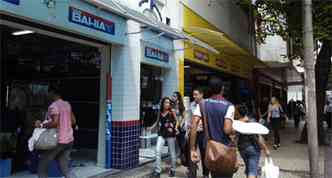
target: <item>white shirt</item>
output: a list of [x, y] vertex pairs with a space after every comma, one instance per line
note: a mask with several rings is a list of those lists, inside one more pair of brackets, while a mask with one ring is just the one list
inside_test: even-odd
[[[234, 120], [235, 110], [235, 109], [234, 105], [230, 105], [232, 106], [229, 106], [226, 113], [225, 118], [229, 119]], [[193, 110], [193, 116], [203, 117], [201, 115], [201, 113], [200, 108], [198, 104], [195, 110]]]

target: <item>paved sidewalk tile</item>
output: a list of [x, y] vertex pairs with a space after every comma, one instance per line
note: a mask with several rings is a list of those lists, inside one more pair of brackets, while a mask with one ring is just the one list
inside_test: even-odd
[[[289, 127], [281, 131], [281, 148], [277, 150], [273, 150], [271, 147], [272, 137], [268, 139], [268, 143], [271, 150], [272, 157], [275, 164], [280, 167], [280, 178], [310, 178], [309, 173], [309, 167], [308, 150], [306, 144], [298, 144], [294, 142], [299, 138], [300, 133], [300, 129], [297, 130], [293, 128]], [[153, 167], [153, 163], [150, 163], [138, 168], [126, 171], [121, 174], [112, 177], [148, 177], [152, 173]], [[320, 159], [321, 177], [319, 178], [324, 178], [325, 148], [321, 146], [320, 151]], [[234, 176], [234, 178], [245, 178], [244, 172], [244, 168], [243, 163], [241, 158], [239, 157], [242, 163], [240, 164], [242, 165], [239, 170]], [[182, 166], [178, 166], [176, 173], [176, 177], [185, 177], [186, 168]], [[163, 173], [161, 177], [164, 178], [168, 177], [167, 173], [168, 167], [165, 160], [162, 165], [164, 169]], [[263, 166], [264, 158], [263, 156], [260, 162], [260, 166]], [[202, 178], [201, 170], [198, 171], [198, 176]], [[293, 124], [287, 124], [291, 126]]]

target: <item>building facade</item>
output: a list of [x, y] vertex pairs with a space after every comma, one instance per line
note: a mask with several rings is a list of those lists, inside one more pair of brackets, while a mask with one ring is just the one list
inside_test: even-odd
[[[1, 78], [1, 132], [11, 134], [20, 126], [16, 123], [23, 120], [24, 126], [22, 135], [26, 137], [32, 132], [31, 124], [36, 120], [43, 118], [47, 109], [47, 89], [53, 85], [61, 86], [64, 99], [71, 103], [80, 128], [75, 133], [75, 147], [81, 155], [94, 155], [90, 159], [100, 167], [125, 169], [139, 166], [139, 156], [141, 137], [142, 125], [148, 125], [154, 120], [145, 120], [141, 108], [152, 105], [157, 106], [161, 97], [169, 95], [178, 88], [178, 64], [175, 58], [175, 49], [173, 41], [182, 38], [181, 34], [164, 24], [160, 20], [144, 14], [153, 12], [150, 2], [141, 4], [132, 2], [74, 0], [66, 2], [52, 1], [40, 1], [0, 0]], [[171, 16], [165, 16], [169, 24], [173, 18], [169, 8], [160, 8], [162, 18], [165, 13]], [[26, 161], [14, 157], [15, 170], [20, 171], [25, 166], [18, 163]], [[25, 155], [26, 150], [22, 147], [14, 150]], [[14, 119], [15, 122], [7, 122]]]
[[[0, 61], [1, 112], [0, 125], [3, 133], [13, 133], [19, 126], [18, 121], [24, 121], [24, 136], [31, 134], [33, 121], [42, 118], [47, 110], [47, 90], [52, 85], [59, 85], [63, 90], [63, 97], [71, 103], [80, 128], [75, 134], [75, 148], [83, 155], [95, 155], [88, 159], [101, 167], [123, 169], [138, 167], [142, 162], [154, 160], [154, 149], [157, 133], [148, 128], [156, 121], [161, 97], [171, 96], [174, 91], [179, 91], [186, 96], [190, 96], [195, 87], [208, 88], [207, 81], [210, 77], [218, 77], [224, 80], [226, 85], [226, 97], [234, 103], [247, 102], [258, 96], [256, 89], [257, 84], [256, 67], [266, 67], [256, 56], [255, 35], [251, 17], [232, 1], [144, 0], [140, 1], [124, 0], [120, 1], [106, 0], [78, 0], [64, 1], [48, 0], [42, 1], [0, 0]], [[21, 170], [19, 162], [24, 160], [13, 158], [18, 171]], [[16, 148], [19, 153], [24, 154], [24, 148]]]
[[253, 72], [255, 67], [264, 65], [256, 56], [256, 50], [254, 29], [251, 16], [242, 9], [235, 3], [231, 1], [181, 1], [179, 4], [181, 8], [183, 21], [182, 26], [183, 31], [190, 36], [206, 44], [207, 45], [198, 45], [194, 44], [189, 41], [184, 42], [183, 47], [184, 49], [180, 63], [180, 68], [185, 69], [180, 74], [180, 88], [186, 96], [190, 96], [193, 89], [197, 87], [203, 88], [207, 91], [207, 82], [209, 77], [219, 77], [225, 82], [226, 98], [234, 103], [247, 102], [255, 98], [254, 81], [254, 77]]

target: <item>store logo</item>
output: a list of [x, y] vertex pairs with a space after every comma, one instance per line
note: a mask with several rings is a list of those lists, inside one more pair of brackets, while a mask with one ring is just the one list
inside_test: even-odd
[[209, 55], [208, 54], [198, 50], [194, 50], [194, 58], [195, 58], [202, 61], [209, 62]]
[[20, 0], [4, 0], [2, 1], [8, 2], [13, 4], [18, 5], [20, 4]]
[[89, 13], [73, 7], [70, 7], [69, 10], [69, 21], [76, 24], [84, 26], [90, 28], [100, 31], [110, 34], [114, 35], [115, 33], [115, 26], [113, 22], [94, 15]]
[[169, 54], [166, 52], [160, 50], [160, 49], [148, 47], [145, 47], [145, 57], [150, 58], [164, 62], [168, 63], [169, 61]]

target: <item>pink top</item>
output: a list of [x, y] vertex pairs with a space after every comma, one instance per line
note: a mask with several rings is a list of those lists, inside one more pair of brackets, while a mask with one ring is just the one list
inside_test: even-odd
[[68, 102], [64, 101], [61, 99], [58, 100], [54, 102], [50, 105], [48, 110], [49, 116], [58, 115], [59, 115], [58, 135], [58, 143], [63, 144], [67, 144], [73, 142], [74, 140], [72, 125], [71, 116], [72, 111], [71, 106]]

